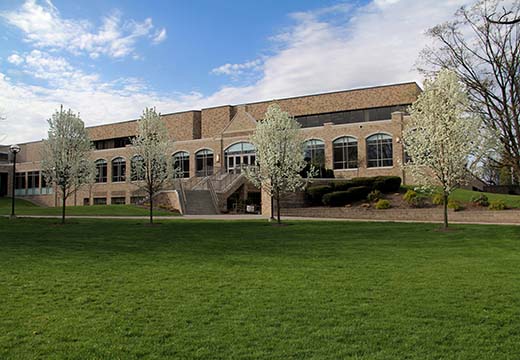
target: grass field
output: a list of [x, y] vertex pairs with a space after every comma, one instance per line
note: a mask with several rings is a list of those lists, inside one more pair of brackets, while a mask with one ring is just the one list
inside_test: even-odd
[[477, 192], [469, 190], [462, 189], [458, 189], [454, 191], [451, 197], [455, 200], [466, 202], [470, 202], [473, 197], [482, 194], [486, 195], [490, 201], [502, 200], [506, 205], [507, 207], [512, 208], [520, 208], [520, 196], [518, 195], [501, 194], [481, 192]]
[[97, 359], [179, 358], [187, 359], [515, 359], [520, 350], [520, 227], [496, 226], [457, 226], [455, 231], [446, 233], [435, 231], [438, 225], [424, 224], [324, 222], [291, 222], [285, 227], [273, 227], [262, 221], [223, 222], [172, 220], [151, 228], [136, 220], [71, 220], [70, 224], [61, 226], [51, 219], [0, 220], [0, 359], [64, 358]]
[[[146, 216], [150, 213], [147, 208], [130, 205], [94, 205], [92, 206], [67, 206], [66, 211], [66, 215], [87, 216]], [[16, 199], [15, 210], [17, 215], [61, 215], [62, 207], [41, 207], [22, 199]], [[7, 215], [11, 214], [11, 198], [5, 197], [0, 197], [0, 215]], [[161, 216], [174, 216], [179, 214], [163, 210], [154, 210], [154, 215]]]
[[[487, 196], [489, 201], [501, 200], [505, 203], [508, 208], [514, 208], [512, 209], [520, 208], [520, 195], [498, 194], [496, 193], [480, 192], [463, 189], [456, 189], [450, 196], [450, 198], [462, 202], [469, 203], [474, 196], [478, 196], [482, 194]], [[410, 188], [416, 188], [412, 185], [402, 186], [404, 192], [405, 191]]]

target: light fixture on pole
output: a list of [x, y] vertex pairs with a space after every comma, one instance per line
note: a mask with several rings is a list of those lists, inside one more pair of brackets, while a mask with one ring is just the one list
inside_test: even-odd
[[18, 152], [20, 152], [20, 146], [16, 144], [14, 144], [10, 146], [9, 150], [13, 155], [13, 163], [12, 184], [12, 205], [11, 218], [15, 218], [15, 191], [16, 171], [16, 157]]

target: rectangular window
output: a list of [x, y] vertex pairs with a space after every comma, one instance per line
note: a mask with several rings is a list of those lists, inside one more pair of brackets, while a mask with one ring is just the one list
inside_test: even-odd
[[98, 183], [106, 183], [107, 181], [107, 163], [106, 161], [101, 159], [95, 162], [96, 170], [95, 182]]
[[117, 158], [112, 161], [112, 182], [124, 182], [126, 177], [126, 163], [124, 159], [122, 158]]
[[358, 155], [357, 142], [355, 146], [350, 146], [347, 148], [348, 162], [347, 167], [351, 169], [353, 168], [357, 168], [358, 166]]
[[94, 198], [93, 201], [94, 205], [106, 205], [107, 203], [107, 199], [105, 198]]
[[100, 150], [125, 147], [131, 144], [133, 139], [136, 137], [134, 136], [126, 136], [128, 137], [123, 137], [106, 139], [93, 141], [94, 146], [96, 150]]
[[15, 194], [18, 195], [26, 195], [26, 174], [25, 172], [15, 173]]
[[39, 188], [40, 179], [40, 175], [39, 171], [30, 171], [32, 172], [28, 172], [28, 185], [27, 194], [30, 195], [37, 195], [40, 193]]
[[126, 204], [126, 200], [125, 197], [112, 197], [111, 200], [111, 204], [114, 205], [122, 205]]
[[41, 179], [41, 194], [52, 194], [52, 187], [50, 186], [48, 186], [45, 176], [42, 174]]
[[143, 196], [132, 196], [130, 200], [131, 204], [137, 205], [142, 203], [144, 201], [145, 197]]
[[367, 141], [367, 167], [382, 167], [393, 166], [392, 152], [393, 153], [392, 139], [380, 139], [373, 141]]
[[365, 109], [341, 111], [338, 112], [296, 116], [295, 120], [301, 124], [302, 128], [323, 126], [326, 122], [331, 122], [335, 124], [349, 124], [369, 121], [390, 120], [392, 112], [399, 111], [406, 112], [407, 107], [411, 104], [402, 104], [404, 105], [399, 105]]
[[83, 201], [83, 205], [85, 206], [89, 206], [90, 204], [90, 199], [88, 198], [84, 198]]

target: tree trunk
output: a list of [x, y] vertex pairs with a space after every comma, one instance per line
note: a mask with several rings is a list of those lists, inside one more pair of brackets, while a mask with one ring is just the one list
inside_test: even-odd
[[444, 193], [443, 196], [444, 217], [443, 228], [446, 229], [448, 228], [448, 195]]
[[280, 196], [278, 193], [276, 196], [277, 215], [277, 223], [280, 224], [281, 224], [280, 209]]
[[274, 199], [273, 195], [270, 196], [270, 200], [271, 204], [270, 202], [271, 210], [270, 219], [268, 220], [273, 221], [274, 221], [275, 217], [274, 219]]
[[149, 216], [150, 224], [153, 224], [153, 195], [150, 195], [150, 199]]
[[65, 223], [65, 219], [66, 203], [65, 190], [63, 190], [62, 193], [62, 219], [61, 223], [63, 224]]

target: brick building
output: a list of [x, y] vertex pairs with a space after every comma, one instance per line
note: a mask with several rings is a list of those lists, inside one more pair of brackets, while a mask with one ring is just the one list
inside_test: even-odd
[[[165, 191], [161, 196], [173, 207], [177, 207], [186, 212], [197, 213], [233, 210], [239, 199], [258, 204], [261, 198], [260, 191], [249, 184], [240, 172], [242, 167], [254, 162], [254, 149], [248, 141], [257, 121], [261, 119], [269, 105], [276, 102], [286, 111], [292, 114], [302, 127], [302, 132], [307, 142], [306, 157], [311, 161], [333, 170], [335, 177], [351, 178], [360, 176], [397, 175], [406, 180], [400, 165], [403, 154], [401, 135], [406, 107], [414, 102], [421, 90], [415, 82], [350, 90], [251, 103], [233, 106], [229, 105], [161, 115], [174, 142], [171, 154], [175, 166], [181, 169], [184, 179], [171, 185], [171, 191]], [[143, 201], [144, 194], [138, 192], [131, 178], [132, 148], [130, 141], [136, 134], [136, 120], [89, 127], [88, 131], [93, 144], [92, 160], [96, 162], [98, 172], [95, 183], [82, 189], [68, 199], [69, 205], [114, 204], [126, 204]], [[20, 144], [21, 150], [17, 157], [15, 183], [16, 195], [41, 204], [53, 206], [60, 202], [54, 190], [46, 185], [40, 170], [40, 158], [41, 141]], [[0, 146], [0, 196], [11, 196], [12, 166], [8, 158], [8, 146]]]

